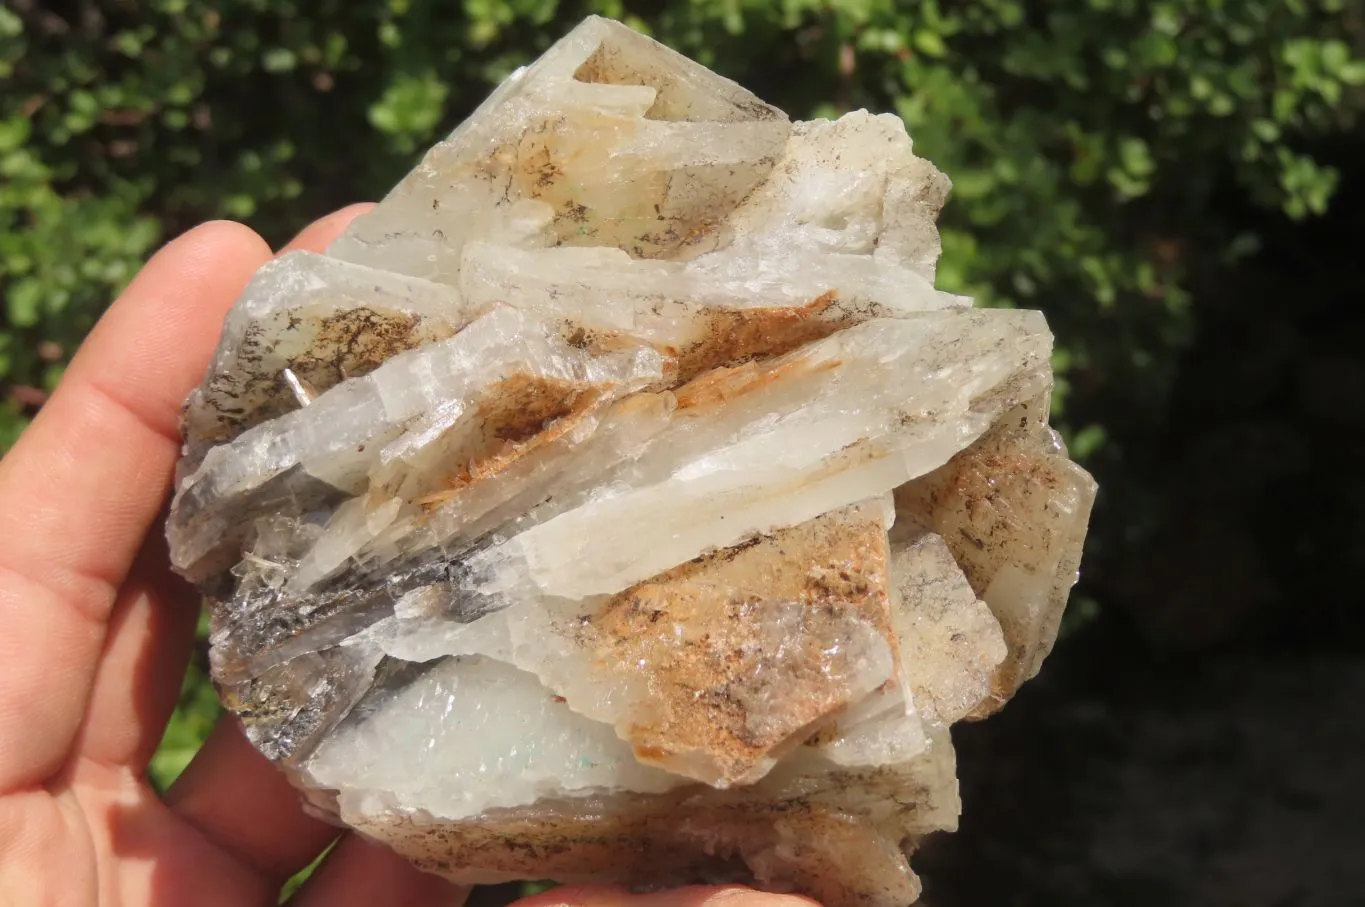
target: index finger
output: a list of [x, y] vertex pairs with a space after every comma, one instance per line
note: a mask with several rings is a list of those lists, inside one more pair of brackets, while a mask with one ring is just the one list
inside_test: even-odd
[[0, 656], [5, 669], [0, 690], [0, 791], [43, 779], [61, 765], [81, 720], [116, 592], [165, 499], [179, 447], [178, 410], [185, 393], [200, 380], [226, 311], [257, 267], [269, 258], [270, 250], [254, 232], [238, 224], [217, 221], [191, 231], [160, 250], [101, 320], [78, 352], [55, 394], [0, 464]]

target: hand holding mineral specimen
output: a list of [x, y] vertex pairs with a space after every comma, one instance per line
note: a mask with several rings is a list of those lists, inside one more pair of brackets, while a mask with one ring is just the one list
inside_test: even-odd
[[865, 114], [798, 124], [737, 86], [618, 24], [592, 18], [503, 85], [387, 197], [321, 254], [292, 253], [262, 268], [232, 311], [209, 375], [184, 409], [185, 452], [168, 532], [174, 565], [212, 597], [214, 679], [257, 747], [285, 770], [316, 808], [447, 879], [478, 883], [527, 878], [657, 885], [733, 879], [809, 894], [830, 906], [904, 907], [919, 895], [906, 856], [927, 833], [955, 827], [959, 806], [948, 725], [992, 713], [1040, 668], [1075, 577], [1094, 487], [1047, 426], [1052, 338], [1038, 312], [978, 309], [933, 287], [945, 178], [915, 154], [898, 118]]

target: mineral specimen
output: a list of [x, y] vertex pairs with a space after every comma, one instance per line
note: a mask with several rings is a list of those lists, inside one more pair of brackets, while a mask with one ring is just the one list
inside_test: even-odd
[[213, 677], [255, 745], [287, 772], [315, 808], [453, 881], [484, 883], [526, 878], [655, 885], [731, 879], [808, 894], [831, 906], [903, 907], [919, 895], [906, 857], [928, 833], [954, 828], [959, 810], [949, 724], [991, 714], [1040, 668], [1073, 582], [1095, 487], [1048, 427], [1051, 335], [1038, 312], [978, 309], [933, 287], [945, 177], [916, 155], [899, 119], [856, 112], [835, 121], [794, 122], [739, 87], [621, 25], [593, 17], [508, 81], [325, 255], [295, 251], [262, 268], [232, 312], [208, 376], [184, 409], [185, 450], [168, 531], [174, 565], [213, 600]]

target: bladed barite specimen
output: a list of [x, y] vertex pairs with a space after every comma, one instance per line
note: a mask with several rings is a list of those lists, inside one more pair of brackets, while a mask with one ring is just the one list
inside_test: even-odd
[[213, 600], [213, 678], [257, 747], [286, 771], [314, 806], [434, 872], [471, 884], [530, 878], [654, 885], [727, 879], [809, 894], [830, 906], [904, 907], [919, 895], [907, 858], [926, 834], [955, 827], [959, 806], [948, 725], [994, 712], [1037, 670], [1052, 643], [1077, 565], [1095, 487], [1048, 428], [1051, 335], [1038, 312], [982, 309], [933, 287], [945, 177], [916, 155], [899, 119], [862, 113], [798, 124], [737, 86], [617, 23], [591, 18], [511, 79], [323, 255], [295, 251], [262, 268], [232, 312], [208, 376], [184, 410], [185, 450], [169, 531], [174, 564]]

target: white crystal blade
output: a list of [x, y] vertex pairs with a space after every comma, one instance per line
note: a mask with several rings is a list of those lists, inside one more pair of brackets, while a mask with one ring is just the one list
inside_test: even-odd
[[[348, 378], [363, 375], [399, 353], [445, 339], [464, 327], [477, 314], [453, 288], [357, 265], [300, 250], [273, 260], [258, 271], [229, 315], [204, 384], [190, 395], [183, 417], [187, 451], [182, 473], [193, 472], [209, 446], [229, 440], [246, 428], [295, 408], [295, 392], [313, 397]], [[285, 385], [286, 371], [294, 388]]]
[[984, 602], [979, 601], [943, 538], [928, 532], [902, 540], [893, 535], [891, 568], [894, 586], [892, 622], [899, 645], [902, 675], [907, 693], [924, 722], [943, 728], [971, 714], [992, 692], [993, 675], [1006, 656], [1006, 644], [998, 621]]
[[679, 413], [626, 475], [608, 475], [601, 494], [474, 557], [474, 571], [487, 576], [484, 592], [507, 595], [523, 589], [568, 598], [613, 593], [713, 547], [721, 547], [866, 499], [939, 467], [987, 428], [1018, 389], [1044, 386], [1051, 336], [1036, 312], [975, 311], [866, 322], [751, 370], [731, 372], [679, 391]]
[[499, 230], [505, 209], [528, 200], [542, 201], [553, 211], [544, 241], [558, 244], [614, 246], [646, 259], [686, 256], [714, 241], [714, 230], [731, 210], [768, 175], [791, 130], [786, 116], [729, 81], [617, 23], [593, 18], [555, 45], [535, 63], [504, 83], [458, 130], [430, 151], [422, 163], [372, 212], [358, 219], [328, 251], [339, 258], [451, 284], [458, 283], [461, 252], [468, 241]]
[[528, 805], [549, 794], [568, 795], [620, 790], [655, 794], [680, 785], [684, 779], [636, 763], [629, 749], [610, 729], [571, 711], [531, 675], [489, 658], [470, 657], [441, 661], [403, 689], [368, 709], [364, 706], [326, 740], [305, 766], [314, 784], [340, 791], [343, 803], [362, 803], [364, 809], [416, 809], [444, 819], [462, 819], [488, 810]]
[[661, 359], [638, 353], [597, 357], [569, 346], [538, 323], [513, 310], [498, 307], [449, 339], [398, 355], [365, 376], [341, 382], [307, 406], [252, 429], [207, 453], [200, 468], [180, 484], [169, 529], [173, 561], [182, 571], [201, 572], [201, 563], [233, 544], [240, 544], [264, 505], [273, 503], [270, 483], [292, 471], [339, 495], [354, 495], [366, 490], [370, 473], [382, 461], [387, 446], [409, 432], [419, 432], [422, 420], [454, 419], [475, 406], [480, 395], [501, 382], [521, 380], [617, 387], [626, 393], [661, 376]]
[[1047, 398], [1023, 397], [1025, 401], [1004, 417], [993, 431], [932, 474], [896, 490], [897, 505], [903, 527], [921, 526], [941, 535], [977, 595], [987, 604], [1002, 628], [1008, 656], [994, 673], [990, 698], [977, 709], [977, 715], [989, 714], [1004, 704], [1023, 682], [1034, 676], [1054, 643], [1077, 571], [1096, 488], [1093, 478], [1067, 458], [1058, 436], [1046, 427]]

